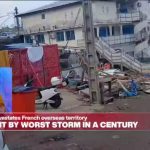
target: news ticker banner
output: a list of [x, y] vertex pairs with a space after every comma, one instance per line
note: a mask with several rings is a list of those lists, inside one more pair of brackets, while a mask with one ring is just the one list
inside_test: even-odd
[[40, 130], [38, 131], [45, 130], [75, 130], [79, 130], [77, 131], [84, 130], [97, 130], [101, 131], [106, 130], [125, 130], [129, 131], [129, 130], [133, 131], [140, 130], [150, 130], [150, 113], [125, 113], [127, 114], [119, 113], [7, 113], [3, 114], [0, 114], [0, 130], [9, 130], [18, 131], [23, 130], [21, 131], [28, 130]]

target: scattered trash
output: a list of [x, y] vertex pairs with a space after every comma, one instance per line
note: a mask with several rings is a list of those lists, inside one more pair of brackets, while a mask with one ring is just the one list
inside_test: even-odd
[[61, 133], [61, 134], [50, 137], [47, 137], [43, 139], [43, 140], [38, 143], [42, 144], [46, 144], [45, 143], [56, 141], [55, 142], [67, 140], [67, 139], [71, 137], [67, 134], [63, 133]]
[[[128, 97], [134, 97], [142, 93], [138, 91], [142, 91], [146, 93], [146, 94], [150, 94], [150, 74], [138, 74], [135, 72], [128, 71], [124, 72], [118, 69], [105, 69], [103, 70], [97, 70], [97, 71], [99, 78], [99, 83], [102, 84], [102, 88], [100, 85], [101, 92], [102, 94], [101, 98], [104, 100], [102, 100], [102, 104], [112, 104], [114, 100], [114, 99], [121, 98], [123, 100]], [[90, 101], [90, 96], [89, 89], [88, 80], [82, 81], [81, 79], [82, 77], [76, 75], [75, 71], [74, 71], [70, 69], [67, 76], [68, 88], [79, 92], [79, 96], [78, 100], [83, 102], [82, 106], [83, 105], [87, 105]], [[124, 106], [117, 106], [118, 111], [119, 110], [123, 110], [128, 109], [128, 105], [125, 104]], [[77, 94], [75, 91], [74, 94]]]
[[124, 106], [116, 106], [117, 110], [124, 110], [129, 109], [129, 108], [128, 104], [124, 104]]
[[79, 95], [81, 95], [81, 96], [89, 98], [90, 97], [89, 94], [89, 88], [85, 88], [87, 89], [81, 90], [79, 91]]
[[118, 110], [125, 110], [125, 108], [121, 106], [116, 106]]
[[129, 82], [130, 86], [129, 84], [130, 91], [124, 86], [120, 80], [117, 80], [117, 81], [121, 87], [124, 92], [121, 93], [120, 91], [119, 96], [124, 97], [128, 97], [137, 96], [138, 92], [138, 87], [137, 83], [133, 80], [132, 80]]
[[110, 103], [114, 101], [114, 98], [112, 97], [108, 97], [104, 99], [104, 104], [106, 104]]
[[101, 76], [102, 75], [107, 75], [116, 76], [114, 75], [124, 77], [125, 75], [126, 74], [122, 72], [118, 69], [108, 69], [106, 70], [105, 70], [101, 72], [99, 72]]
[[120, 90], [119, 94], [119, 98], [125, 98], [125, 96], [124, 92], [121, 92]]
[[146, 89], [148, 90], [142, 90], [145, 92], [143, 93], [150, 94], [150, 89]]

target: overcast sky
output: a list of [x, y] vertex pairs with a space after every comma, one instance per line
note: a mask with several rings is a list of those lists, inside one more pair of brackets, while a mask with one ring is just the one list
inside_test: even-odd
[[25, 12], [39, 7], [52, 3], [54, 2], [52, 1], [15, 1], [11, 0], [13, 1], [0, 1], [0, 29], [3, 26], [10, 25], [14, 24], [14, 20], [13, 15], [10, 15], [10, 17], [1, 17], [7, 15], [9, 13], [13, 13], [14, 11], [14, 9], [17, 5], [19, 13]]

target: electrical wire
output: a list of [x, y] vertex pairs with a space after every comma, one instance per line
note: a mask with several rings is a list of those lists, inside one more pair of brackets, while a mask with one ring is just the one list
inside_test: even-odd
[[0, 16], [0, 18], [7, 17], [14, 14], [13, 12], [8, 12], [7, 15]]
[[3, 15], [5, 16], [0, 16], [0, 18], [6, 17], [10, 15]]
[[0, 25], [0, 27], [7, 21], [12, 17], [14, 16], [8, 16]]

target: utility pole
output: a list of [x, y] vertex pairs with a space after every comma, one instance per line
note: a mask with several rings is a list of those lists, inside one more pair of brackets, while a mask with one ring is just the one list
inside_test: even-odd
[[[19, 28], [20, 30], [19, 20], [18, 16], [15, 16], [16, 18], [17, 30], [19, 36]], [[14, 10], [15, 10], [15, 15], [18, 15], [18, 8], [16, 6]]]
[[99, 82], [96, 74], [97, 60], [96, 62], [97, 58], [96, 58], [97, 56], [95, 47], [95, 43], [94, 38], [95, 38], [94, 34], [93, 19], [92, 7], [92, 3], [91, 0], [83, 0], [82, 2], [83, 10], [84, 28], [85, 43], [86, 49], [85, 54], [86, 52], [86, 59], [88, 66], [88, 74], [89, 86], [90, 98], [91, 102], [100, 102], [100, 97]]

